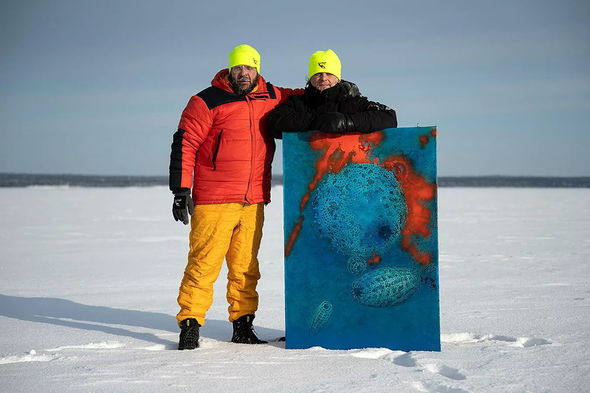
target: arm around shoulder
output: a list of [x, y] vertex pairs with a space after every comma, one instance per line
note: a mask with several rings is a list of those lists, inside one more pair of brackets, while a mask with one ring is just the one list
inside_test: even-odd
[[282, 139], [282, 132], [293, 132], [306, 131], [310, 129], [309, 127], [313, 116], [310, 109], [306, 107], [301, 97], [297, 96], [292, 96], [286, 101], [278, 106], [268, 114], [267, 120], [269, 129], [277, 139]]

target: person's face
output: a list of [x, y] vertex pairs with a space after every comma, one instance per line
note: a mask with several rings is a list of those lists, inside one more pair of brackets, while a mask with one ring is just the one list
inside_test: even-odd
[[246, 94], [253, 90], [257, 83], [258, 77], [257, 68], [245, 65], [238, 65], [231, 68], [229, 78], [233, 89], [236, 94]]
[[331, 87], [335, 86], [340, 80], [334, 75], [329, 73], [316, 73], [310, 78], [310, 82], [312, 86], [316, 88], [317, 90], [322, 91]]

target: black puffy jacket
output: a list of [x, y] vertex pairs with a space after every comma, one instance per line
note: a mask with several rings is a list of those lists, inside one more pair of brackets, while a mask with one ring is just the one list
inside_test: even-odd
[[269, 128], [279, 140], [282, 136], [282, 132], [296, 132], [314, 130], [325, 132], [345, 133], [350, 132], [368, 132], [397, 127], [396, 112], [392, 109], [379, 103], [370, 101], [365, 97], [361, 96], [357, 86], [352, 83], [343, 80], [334, 86], [323, 91], [319, 91], [308, 83], [303, 95], [292, 96], [285, 102], [270, 112], [267, 119]]

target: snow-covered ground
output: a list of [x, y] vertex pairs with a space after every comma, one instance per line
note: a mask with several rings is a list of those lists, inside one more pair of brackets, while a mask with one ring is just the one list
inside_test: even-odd
[[[171, 197], [166, 188], [77, 188], [37, 187], [0, 189], [0, 392], [23, 392], [395, 392], [590, 392], [590, 189], [439, 189], [442, 352], [403, 352], [377, 348], [343, 351], [317, 349], [285, 350], [282, 343], [257, 346], [229, 344], [231, 329], [226, 317], [224, 272], [216, 286], [215, 302], [203, 331], [201, 348], [195, 351], [176, 351], [178, 332], [175, 323], [177, 289], [185, 263], [188, 228], [173, 221], [170, 211]], [[272, 339], [283, 335], [282, 188], [274, 187], [273, 202], [267, 208], [265, 235], [260, 256], [263, 277], [258, 288], [262, 299], [255, 323], [261, 338]]]

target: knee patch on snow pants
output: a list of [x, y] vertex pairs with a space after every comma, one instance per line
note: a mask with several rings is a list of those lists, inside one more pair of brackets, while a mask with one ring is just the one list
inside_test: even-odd
[[258, 306], [258, 294], [255, 288], [260, 277], [257, 255], [260, 245], [264, 215], [264, 204], [225, 203], [227, 204], [196, 205], [191, 221], [190, 246], [188, 261], [180, 287], [178, 299], [180, 310], [177, 316], [178, 323], [187, 318], [195, 318], [202, 327], [205, 322], [205, 315], [213, 300], [213, 286], [219, 275], [225, 257], [228, 268], [227, 300], [229, 304], [229, 320], [233, 321], [243, 315], [254, 314]]

